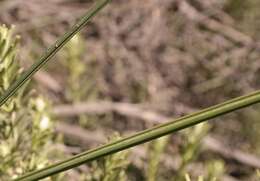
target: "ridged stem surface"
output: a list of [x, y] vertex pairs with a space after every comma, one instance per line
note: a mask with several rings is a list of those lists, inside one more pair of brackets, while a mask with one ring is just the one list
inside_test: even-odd
[[150, 129], [145, 130], [129, 137], [110, 143], [105, 145], [82, 153], [64, 161], [55, 164], [40, 170], [33, 172], [27, 174], [15, 180], [18, 181], [31, 181], [41, 179], [73, 168], [90, 161], [95, 160], [104, 156], [118, 152], [129, 148], [152, 140], [163, 136], [177, 131], [200, 123], [208, 120], [228, 113], [260, 102], [260, 91], [248, 95], [236, 98], [226, 102], [208, 108], [198, 112], [194, 113], [155, 127]]

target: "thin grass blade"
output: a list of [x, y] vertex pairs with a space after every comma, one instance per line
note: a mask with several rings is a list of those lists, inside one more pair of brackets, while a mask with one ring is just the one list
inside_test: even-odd
[[45, 178], [50, 176], [73, 168], [90, 161], [95, 160], [104, 156], [118, 152], [152, 140], [163, 136], [177, 131], [200, 123], [208, 120], [231, 112], [260, 102], [260, 91], [244, 96], [236, 98], [218, 105], [210, 107], [201, 111], [180, 118], [144, 131], [138, 133], [134, 135], [91, 150], [82, 153], [64, 161], [55, 164], [41, 170], [29, 173], [15, 180], [17, 181], [31, 181], [40, 179]]
[[89, 22], [91, 18], [95, 16], [100, 10], [108, 4], [110, 0], [99, 0], [72, 28], [59, 39], [55, 42], [55, 44], [50, 47], [40, 58], [37, 62], [30, 67], [16, 82], [14, 82], [0, 98], [0, 107], [14, 94], [16, 93], [18, 89], [28, 81], [33, 75], [51, 59], [68, 41], [78, 32]]

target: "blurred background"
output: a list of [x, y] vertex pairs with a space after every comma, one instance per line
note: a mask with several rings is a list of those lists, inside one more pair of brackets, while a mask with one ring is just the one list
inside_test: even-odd
[[[52, 134], [56, 136], [54, 146], [62, 152], [62, 159], [102, 144], [187, 114], [195, 111], [253, 91], [260, 88], [259, 74], [260, 70], [260, 0], [114, 0], [89, 23], [87, 27], [59, 52], [57, 56], [35, 76], [32, 82], [31, 89], [45, 97], [50, 105], [49, 109], [53, 124]], [[163, 180], [200, 180], [221, 180], [225, 181], [254, 180], [259, 179], [260, 159], [260, 106], [254, 106], [249, 108], [236, 112], [158, 140], [83, 166], [66, 173], [61, 180]], [[25, 69], [38, 59], [42, 52], [75, 23], [95, 1], [87, 0], [0, 0], [0, 24], [14, 25], [16, 34], [21, 36], [17, 59]]]

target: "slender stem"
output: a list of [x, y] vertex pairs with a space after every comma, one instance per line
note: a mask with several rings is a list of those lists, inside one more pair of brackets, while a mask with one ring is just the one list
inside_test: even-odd
[[68, 41], [86, 25], [92, 17], [96, 15], [99, 11], [100, 10], [108, 4], [110, 0], [99, 0], [77, 23], [66, 33], [59, 39], [42, 55], [38, 61], [34, 64], [23, 74], [21, 76], [17, 81], [12, 84], [0, 98], [0, 107], [13, 95], [16, 93], [19, 88], [23, 85], [43, 66], [64, 46]]
[[18, 181], [31, 181], [41, 179], [67, 170], [73, 168], [90, 161], [95, 160], [101, 157], [118, 152], [137, 145], [147, 142], [160, 137], [177, 131], [194, 125], [202, 122], [231, 112], [260, 102], [260, 91], [248, 95], [236, 98], [231, 100], [189, 115], [180, 118], [144, 131], [138, 133], [134, 135], [100, 147], [82, 153], [64, 161], [55, 164], [40, 170], [29, 173], [15, 180]]

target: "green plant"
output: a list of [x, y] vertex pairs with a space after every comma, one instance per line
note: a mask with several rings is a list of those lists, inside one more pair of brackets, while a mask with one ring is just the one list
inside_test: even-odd
[[225, 171], [225, 166], [222, 160], [212, 160], [214, 161], [210, 161], [207, 165], [207, 169], [208, 171], [207, 176], [207, 180], [210, 181], [214, 181], [221, 180], [221, 178], [223, 175]]
[[181, 154], [182, 160], [181, 159], [181, 164], [177, 172], [177, 175], [175, 179], [179, 181], [184, 179], [186, 171], [186, 168], [189, 163], [196, 159], [199, 152], [200, 147], [202, 138], [205, 137], [208, 132], [209, 128], [209, 126], [207, 123], [204, 123], [200, 124], [195, 126], [195, 127], [185, 130], [183, 136], [184, 144], [180, 154]]
[[[45, 167], [50, 162], [48, 158], [51, 154], [52, 140], [53, 123], [49, 113], [49, 106], [47, 102], [43, 97], [28, 95], [28, 83], [23, 89], [4, 105], [0, 109], [0, 157], [1, 161], [0, 168], [0, 180], [7, 180], [10, 178], [15, 178], [29, 171]], [[0, 26], [0, 92], [1, 94], [10, 86], [12, 82], [18, 79], [22, 72], [19, 67], [19, 63], [15, 61], [19, 37], [12, 39], [13, 33], [12, 35], [13, 28], [9, 29], [5, 26]]]
[[[260, 91], [248, 95], [240, 97], [234, 99], [212, 107], [205, 109], [201, 111], [169, 122], [147, 130], [141, 132], [129, 137], [115, 141], [111, 143], [89, 151], [82, 153], [64, 161], [58, 163], [42, 169], [38, 171], [32, 172], [25, 175], [16, 179], [17, 180], [36, 180], [50, 176], [72, 168], [80, 165], [89, 161], [92, 161], [97, 159], [129, 148], [152, 140], [160, 137], [180, 130], [208, 120], [240, 109], [260, 102]], [[81, 23], [75, 25], [72, 30], [63, 37], [53, 46], [48, 50], [46, 54], [13, 84], [4, 92], [0, 99], [0, 105], [2, 106], [27, 80], [49, 60], [71, 37], [83, 27], [89, 19], [93, 16], [103, 7], [109, 2], [107, 1], [99, 1], [97, 6], [90, 11], [80, 22]]]
[[[72, 39], [64, 48], [61, 55], [62, 63], [67, 71], [68, 71], [67, 83], [65, 94], [66, 99], [73, 104], [76, 103], [89, 101], [97, 99], [99, 94], [98, 89], [96, 86], [96, 83], [94, 79], [95, 75], [95, 67], [91, 63], [93, 62], [84, 62], [83, 56], [85, 51], [84, 40], [80, 35], [75, 35]], [[97, 117], [93, 117], [85, 115], [79, 115], [79, 123], [83, 126], [87, 126], [91, 122], [95, 122]]]
[[110, 0], [99, 0], [94, 7], [90, 9], [90, 11], [85, 14], [71, 29], [71, 30], [66, 33], [51, 46], [47, 50], [40, 58], [36, 63], [35, 63], [24, 73], [13, 83], [11, 85], [2, 95], [0, 98], [0, 106], [1, 106], [13, 95], [17, 92], [19, 88], [23, 85], [41, 68], [62, 48], [67, 42], [85, 26], [89, 21], [92, 17], [96, 15], [96, 13], [108, 4]]
[[[129, 162], [128, 161], [128, 151], [124, 151], [108, 156], [107, 156], [93, 163], [93, 167], [90, 169], [92, 170], [89, 175], [88, 174], [84, 180], [91, 181], [116, 181], [114, 180], [120, 181], [124, 181], [128, 180], [127, 177], [126, 170], [128, 166]], [[111, 137], [110, 141], [115, 141], [120, 139], [121, 137], [116, 133]]]
[[149, 159], [148, 163], [147, 178], [148, 181], [155, 181], [158, 179], [158, 175], [160, 160], [161, 156], [164, 152], [167, 145], [169, 141], [169, 136], [167, 136], [158, 139], [152, 142], [151, 143], [148, 148], [148, 152], [149, 156], [148, 159]]
[[260, 179], [260, 170], [256, 170], [256, 174], [258, 179]]
[[85, 80], [84, 75], [86, 68], [86, 64], [82, 61], [82, 57], [84, 50], [84, 46], [80, 35], [75, 35], [72, 39], [65, 47], [62, 56], [63, 63], [68, 72], [67, 84], [69, 85], [67, 90], [66, 91], [66, 98], [70, 101], [75, 103], [83, 100], [85, 96], [84, 94], [87, 92], [85, 85], [83, 88], [82, 84]]
[[[185, 176], [185, 181], [191, 181], [190, 175], [186, 173]], [[198, 181], [204, 181], [204, 178], [201, 176], [199, 176], [197, 180]]]
[[[199, 176], [197, 179], [197, 181], [205, 181], [203, 180], [212, 181], [217, 181], [221, 179], [220, 175], [222, 174], [223, 170], [223, 163], [218, 161], [215, 162], [211, 164], [213, 165], [209, 166], [211, 167], [209, 168], [213, 170], [209, 170], [208, 177], [207, 175], [206, 180], [204, 176]], [[189, 174], [185, 173], [184, 176], [184, 181], [190, 181], [192, 180]], [[177, 181], [179, 181], [178, 178]]]
[[260, 91], [248, 95], [236, 98], [218, 105], [214, 106], [192, 114], [169, 122], [144, 131], [138, 133], [128, 137], [97, 148], [82, 153], [71, 158], [37, 171], [29, 173], [17, 179], [18, 180], [35, 180], [47, 177], [61, 172], [80, 165], [87, 162], [95, 160], [104, 156], [112, 154], [129, 148], [152, 140], [163, 136], [183, 129], [211, 119], [231, 112], [240, 109], [260, 102]]

